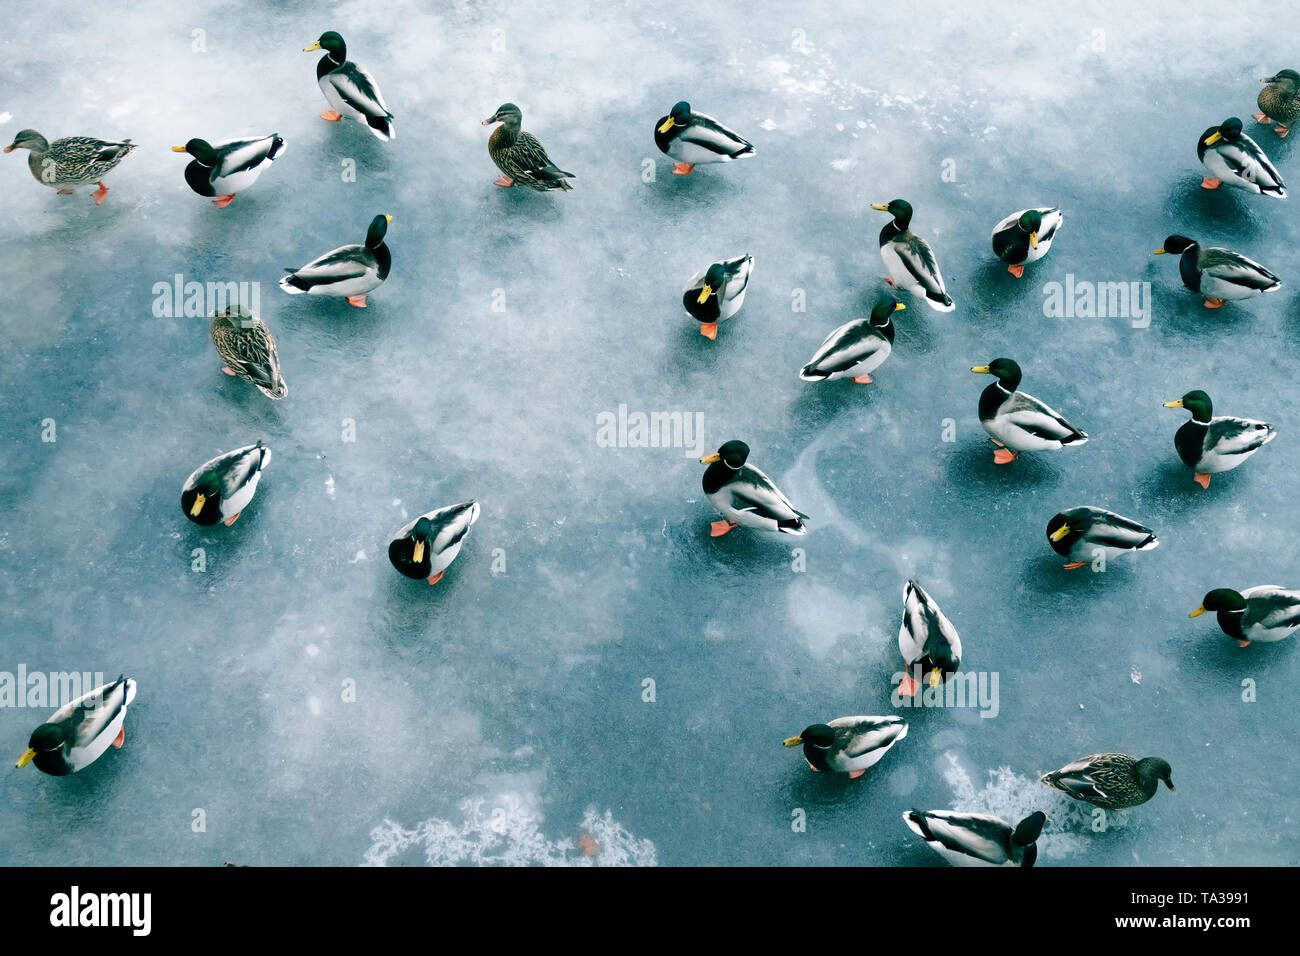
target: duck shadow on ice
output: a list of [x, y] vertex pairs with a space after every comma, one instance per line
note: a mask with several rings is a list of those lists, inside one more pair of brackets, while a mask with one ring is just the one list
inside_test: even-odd
[[[1057, 466], [1046, 461], [1047, 456], [1069, 455], [1075, 467], [1084, 467], [1082, 462], [1072, 460], [1085, 453], [1085, 449], [1064, 449], [1037, 453], [1025, 452], [1008, 465], [997, 465], [993, 458], [995, 446], [981, 430], [979, 439], [955, 446], [946, 454], [948, 481], [954, 488], [966, 490], [968, 498], [974, 501], [981, 495], [1002, 492], [1035, 491], [1053, 488], [1061, 482], [1061, 472]], [[1048, 516], [1044, 515], [1044, 528]]]
[[[1245, 490], [1234, 487], [1251, 478], [1239, 470], [1216, 473], [1212, 476], [1210, 488], [1204, 490], [1195, 484], [1192, 471], [1177, 458], [1177, 454], [1170, 440], [1168, 450], [1168, 457], [1155, 463], [1145, 479], [1135, 489], [1135, 499], [1142, 501], [1150, 501], [1163, 512], [1167, 519], [1178, 519], [1206, 508], [1220, 509], [1225, 506], [1225, 497], [1231, 495], [1234, 499]], [[1160, 528], [1153, 525], [1155, 532], [1160, 535]], [[1153, 514], [1147, 514], [1153, 521], [1157, 517]]]
[[[1220, 245], [1227, 239], [1235, 236], [1248, 237], [1257, 233], [1263, 226], [1257, 211], [1259, 203], [1271, 204], [1278, 201], [1272, 198], [1256, 195], [1247, 190], [1227, 185], [1211, 190], [1202, 188], [1200, 183], [1204, 170], [1195, 173], [1189, 166], [1187, 175], [1174, 180], [1167, 191], [1163, 212], [1165, 219], [1172, 226], [1165, 232], [1196, 236], [1187, 229], [1204, 227], [1213, 230], [1214, 235], [1205, 235], [1202, 240], [1211, 245]], [[1152, 235], [1158, 246], [1164, 236]], [[1187, 223], [1185, 227], [1173, 228], [1175, 223]]]
[[1008, 323], [1019, 324], [1027, 320], [1058, 321], [1046, 319], [1043, 314], [1044, 286], [1049, 281], [1062, 281], [1062, 277], [1052, 273], [1050, 257], [1041, 264], [1027, 266], [1023, 278], [1016, 279], [1007, 272], [1007, 264], [997, 259], [986, 260], [969, 274], [961, 288], [961, 296], [957, 298], [957, 313], [979, 314], [981, 330], [985, 333], [1002, 330]]

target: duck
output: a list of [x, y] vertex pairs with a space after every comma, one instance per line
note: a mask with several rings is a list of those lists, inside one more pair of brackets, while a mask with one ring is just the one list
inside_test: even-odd
[[1154, 254], [1180, 254], [1180, 275], [1185, 286], [1192, 291], [1206, 296], [1204, 307], [1214, 309], [1222, 307], [1229, 300], [1241, 299], [1277, 290], [1281, 285], [1279, 278], [1257, 262], [1230, 250], [1218, 247], [1201, 248], [1196, 241], [1181, 235], [1170, 235]]
[[927, 843], [929, 847], [954, 866], [999, 866], [1032, 867], [1037, 859], [1037, 841], [1048, 819], [1046, 814], [1040, 811], [1030, 814], [1014, 827], [995, 815], [953, 811], [930, 811], [913, 809], [902, 814], [904, 823]]
[[202, 139], [192, 137], [185, 145], [172, 147], [173, 152], [189, 154], [195, 158], [185, 168], [185, 180], [194, 192], [200, 196], [209, 197], [218, 208], [226, 208], [236, 197], [237, 193], [250, 187], [258, 178], [284, 151], [285, 141], [276, 132], [263, 137], [236, 139], [219, 142], [214, 145]]
[[1209, 489], [1212, 475], [1237, 468], [1261, 448], [1276, 437], [1277, 432], [1274, 426], [1266, 422], [1226, 416], [1214, 417], [1212, 400], [1206, 392], [1198, 389], [1187, 392], [1179, 399], [1163, 403], [1166, 408], [1182, 408], [1192, 413], [1192, 418], [1183, 424], [1175, 434], [1174, 444], [1180, 458], [1194, 472], [1194, 481], [1204, 489]]
[[1216, 189], [1224, 183], [1283, 200], [1287, 195], [1281, 175], [1256, 142], [1243, 132], [1241, 119], [1229, 116], [1220, 126], [1208, 128], [1198, 140], [1197, 153], [1203, 165], [1211, 175], [1203, 178], [1202, 188]]
[[479, 518], [481, 507], [476, 501], [470, 500], [434, 510], [419, 516], [397, 531], [388, 547], [389, 560], [402, 575], [414, 579], [426, 579], [429, 585], [435, 585], [441, 580], [446, 570], [458, 555], [471, 528]]
[[320, 117], [328, 122], [338, 122], [347, 116], [366, 126], [375, 137], [383, 141], [395, 140], [394, 119], [386, 104], [375, 80], [368, 72], [347, 58], [346, 42], [336, 31], [327, 31], [320, 36], [316, 42], [304, 48], [304, 52], [326, 51], [317, 66], [317, 83], [330, 107]]
[[281, 289], [290, 294], [344, 296], [349, 305], [365, 309], [367, 294], [380, 286], [388, 277], [391, 267], [391, 253], [384, 241], [392, 215], [378, 215], [370, 223], [364, 244], [349, 244], [331, 251], [296, 269], [285, 267], [289, 274], [280, 280]]
[[101, 686], [59, 708], [31, 734], [27, 748], [15, 764], [20, 768], [32, 762], [37, 769], [49, 775], [64, 776], [84, 769], [101, 757], [111, 747], [121, 749], [125, 740], [124, 723], [128, 707], [136, 698], [137, 686], [135, 680], [120, 675], [115, 681]]
[[962, 654], [962, 645], [958, 632], [930, 595], [914, 579], [906, 582], [904, 589], [904, 606], [898, 641], [898, 645], [904, 660], [904, 673], [898, 689], [900, 696], [914, 696], [921, 688], [921, 680], [933, 688], [952, 678], [959, 670]]
[[1063, 217], [1058, 207], [1036, 207], [1013, 213], [1002, 220], [994, 227], [991, 238], [994, 253], [1000, 259], [1008, 263], [1008, 272], [1016, 278], [1021, 278], [1026, 264], [1037, 261], [1047, 255], [1055, 235], [1063, 223]]
[[227, 527], [232, 526], [253, 498], [262, 473], [271, 461], [271, 450], [260, 440], [254, 444], [242, 447], [220, 455], [204, 463], [187, 478], [182, 490], [182, 510], [189, 519], [199, 525], [210, 526], [222, 520]]
[[751, 449], [741, 440], [730, 440], [719, 447], [715, 453], [701, 458], [700, 463], [709, 465], [702, 477], [703, 491], [724, 519], [711, 524], [710, 537], [722, 536], [741, 525], [758, 529], [794, 535], [805, 535], [807, 515], [795, 509], [786, 497], [765, 473], [747, 462]]
[[1290, 131], [1290, 126], [1300, 115], [1300, 73], [1290, 69], [1283, 69], [1273, 76], [1260, 79], [1265, 85], [1259, 92], [1257, 102], [1262, 112], [1253, 114], [1255, 121], [1264, 124], [1278, 124], [1273, 130], [1284, 139]]
[[756, 155], [755, 146], [734, 131], [707, 114], [693, 112], [689, 102], [681, 101], [673, 106], [670, 113], [657, 121], [654, 136], [657, 148], [675, 161], [674, 175], [689, 175], [696, 165], [728, 162]]
[[754, 263], [753, 256], [746, 254], [734, 258], [716, 262], [697, 272], [689, 279], [683, 291], [683, 305], [690, 316], [700, 323], [700, 335], [715, 341], [719, 323], [734, 316], [742, 306]]
[[1075, 798], [1105, 809], [1124, 809], [1145, 803], [1153, 797], [1161, 780], [1172, 792], [1171, 767], [1167, 761], [1158, 757], [1146, 757], [1139, 759], [1120, 753], [1101, 753], [1085, 756], [1043, 776], [1041, 782]]
[[881, 256], [890, 274], [886, 281], [903, 291], [919, 291], [931, 308], [941, 312], [951, 312], [955, 307], [954, 301], [947, 293], [934, 252], [928, 243], [910, 231], [910, 224], [913, 214], [912, 206], [906, 200], [896, 199], [886, 204], [872, 204], [871, 209], [889, 212], [893, 218], [881, 231], [879, 238]]
[[489, 137], [489, 155], [502, 173], [493, 183], [498, 186], [507, 188], [519, 183], [538, 191], [568, 191], [573, 188], [566, 179], [576, 178], [575, 174], [560, 169], [552, 162], [543, 146], [533, 134], [521, 130], [522, 116], [520, 108], [512, 103], [504, 103], [489, 117], [481, 122], [485, 126], [502, 123]]
[[138, 147], [129, 138], [119, 142], [105, 141], [91, 137], [79, 136], [60, 138], [51, 143], [36, 130], [24, 129], [17, 133], [13, 142], [2, 150], [5, 154], [17, 149], [29, 149], [29, 170], [37, 181], [56, 190], [61, 195], [71, 195], [75, 193], [74, 187], [94, 183], [99, 187], [91, 196], [96, 205], [102, 205], [109, 191], [102, 181], [117, 165]]
[[788, 748], [802, 746], [805, 760], [814, 772], [847, 773], [850, 779], [858, 778], [874, 765], [899, 741], [906, 737], [909, 726], [900, 716], [853, 716], [841, 717], [824, 724], [814, 724], [804, 729], [801, 734], [783, 740], [784, 746]]
[[1089, 437], [1040, 400], [1017, 390], [1023, 376], [1019, 365], [1011, 359], [999, 358], [984, 366], [972, 367], [971, 372], [992, 375], [997, 379], [980, 394], [979, 415], [982, 425], [998, 447], [994, 453], [995, 464], [1003, 465], [1015, 460], [1021, 451], [1056, 449], [1068, 445], [1083, 445]]
[[869, 373], [879, 367], [891, 354], [895, 333], [892, 317], [894, 312], [905, 309], [905, 305], [889, 295], [877, 300], [868, 318], [854, 320], [839, 327], [830, 333], [800, 372], [800, 379], [814, 382], [850, 378], [857, 384], [871, 384], [873, 381]]
[[1088, 506], [1079, 506], [1056, 514], [1047, 524], [1047, 536], [1050, 545], [1055, 552], [1069, 561], [1063, 567], [1069, 571], [1087, 566], [1100, 555], [1107, 560], [1126, 553], [1156, 549], [1159, 542], [1154, 532], [1134, 520], [1104, 509]]
[[214, 347], [226, 364], [222, 369], [225, 374], [245, 380], [272, 399], [283, 399], [287, 394], [287, 386], [281, 374], [276, 343], [264, 321], [241, 305], [234, 305], [215, 313], [209, 330]]
[[1191, 612], [1188, 617], [1195, 618], [1209, 611], [1216, 611], [1219, 626], [1226, 635], [1238, 641], [1240, 647], [1245, 648], [1253, 642], [1268, 643], [1280, 641], [1294, 634], [1300, 627], [1300, 591], [1269, 585], [1252, 587], [1242, 592], [1226, 588], [1213, 589], [1206, 594], [1200, 606]]

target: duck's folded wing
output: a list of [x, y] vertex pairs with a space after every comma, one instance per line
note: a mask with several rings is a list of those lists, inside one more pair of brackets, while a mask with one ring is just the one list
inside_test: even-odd
[[107, 728], [128, 703], [127, 694], [131, 684], [123, 675], [114, 682], [97, 688], [61, 708], [50, 718], [48, 722], [63, 724], [72, 731], [71, 745], [65, 744], [65, 749], [76, 749], [85, 747]]
[[1102, 512], [1092, 524], [1087, 536], [1088, 540], [1096, 544], [1120, 548], [1137, 548], [1153, 540], [1155, 536], [1152, 530], [1129, 518], [1110, 512]]
[[930, 294], [936, 297], [943, 297], [946, 293], [938, 264], [932, 249], [926, 241], [909, 232], [895, 240], [895, 248], [904, 266], [917, 282]]
[[928, 841], [936, 843], [950, 850], [966, 854], [993, 864], [1005, 863], [1008, 858], [1006, 848], [1012, 828], [999, 818], [987, 815], [937, 811], [925, 812], [914, 810], [906, 818], [910, 827]]
[[224, 144], [220, 152], [218, 171], [220, 176], [228, 176], [253, 169], [262, 164], [273, 151], [278, 137], [273, 135], [266, 137], [232, 141]]
[[231, 498], [244, 487], [261, 466], [264, 448], [254, 445], [232, 453], [232, 459], [222, 472], [222, 498]]
[[472, 525], [471, 516], [473, 512], [472, 506], [456, 505], [448, 509], [440, 509], [441, 514], [435, 512], [430, 518], [438, 528], [433, 537], [432, 550], [436, 553], [442, 553], [462, 540], [468, 533]]
[[830, 333], [807, 364], [805, 369], [819, 371], [828, 375], [850, 369], [864, 362], [887, 344], [882, 336], [873, 332], [869, 320], [864, 319], [848, 323]]
[[1247, 609], [1243, 618], [1243, 625], [1247, 627], [1259, 626], [1272, 630], [1283, 630], [1300, 626], [1300, 592], [1292, 591], [1274, 590], [1261, 595], [1248, 594]]
[[999, 417], [1007, 419], [1011, 424], [1041, 438], [1063, 441], [1070, 438], [1087, 437], [1085, 433], [1074, 427], [1059, 414], [1044, 403], [1029, 395], [1017, 390], [999, 411]]
[[377, 262], [368, 248], [362, 245], [347, 245], [325, 254], [302, 267], [294, 271], [294, 275], [315, 285], [326, 285], [358, 278], [378, 268]]
[[1226, 249], [1212, 247], [1201, 251], [1198, 264], [1203, 271], [1222, 281], [1245, 288], [1256, 289], [1270, 288], [1279, 282], [1279, 278], [1257, 262], [1239, 254]]
[[770, 479], [761, 470], [746, 464], [733, 480], [725, 486], [731, 493], [733, 507], [738, 511], [747, 511], [778, 521], [788, 521], [796, 518], [807, 519], [807, 515], [797, 511]]
[[1263, 422], [1227, 416], [1215, 417], [1208, 425], [1203, 445], [1205, 452], [1228, 456], [1246, 454], [1254, 451], [1269, 441], [1275, 433], [1271, 425]]
[[1234, 153], [1234, 160], [1228, 164], [1235, 169], [1234, 162], [1241, 162], [1244, 168], [1252, 171], [1246, 175], [1263, 188], [1283, 189], [1285, 184], [1279, 172], [1256, 142], [1247, 136], [1242, 136], [1236, 144], [1228, 144], [1220, 153], [1226, 157], [1229, 152]]
[[337, 70], [325, 75], [343, 101], [359, 112], [371, 117], [380, 118], [387, 118], [391, 116], [376, 83], [371, 75], [359, 66], [349, 62], [343, 69]]
[[539, 140], [529, 132], [521, 132], [510, 152], [511, 161], [520, 173], [548, 179], [562, 178], [573, 175], [559, 169], [551, 160]]
[[753, 150], [752, 144], [727, 127], [711, 117], [703, 114], [694, 114], [690, 124], [678, 136], [684, 142], [690, 143], [718, 154], [732, 156]]
[[906, 734], [907, 725], [900, 717], [854, 717], [841, 718], [831, 722], [837, 746], [848, 757], [858, 757], [888, 746]]

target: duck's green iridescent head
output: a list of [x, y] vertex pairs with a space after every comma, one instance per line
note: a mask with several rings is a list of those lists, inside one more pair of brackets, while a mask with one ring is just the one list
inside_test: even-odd
[[1175, 234], [1167, 237], [1162, 247], [1154, 252], [1153, 255], [1170, 254], [1180, 254], [1188, 249], [1197, 245], [1196, 241], [1184, 236]]
[[783, 740], [784, 746], [790, 748], [806, 744], [824, 749], [830, 747], [834, 742], [834, 730], [826, 724], [816, 724], [808, 727], [799, 735]]
[[392, 219], [392, 215], [376, 215], [367, 229], [366, 246], [373, 249], [380, 245], [383, 241], [387, 231], [388, 225]]
[[27, 750], [20, 757], [15, 764], [16, 768], [25, 766], [41, 752], [51, 752], [57, 750], [63, 745], [65, 738], [65, 733], [62, 727], [56, 724], [44, 723], [37, 728], [30, 736]]
[[739, 440], [730, 440], [719, 447], [716, 453], [699, 459], [701, 464], [710, 464], [721, 461], [733, 470], [741, 468], [747, 460], [750, 450], [747, 444]]
[[17, 133], [12, 143], [3, 149], [3, 153], [9, 153], [16, 149], [27, 149], [37, 152], [46, 152], [50, 145], [43, 135], [33, 129], [24, 129]]
[[1164, 403], [1164, 407], [1175, 408], [1183, 408], [1192, 413], [1194, 421], [1209, 422], [1212, 416], [1213, 407], [1211, 398], [1207, 393], [1201, 390], [1193, 390], [1183, 395], [1180, 399]]
[[215, 150], [207, 141], [197, 138], [192, 138], [184, 146], [173, 146], [171, 151], [190, 154], [202, 165], [208, 167], [214, 167], [217, 161], [217, 155]]
[[667, 118], [658, 128], [658, 132], [664, 133], [676, 126], [685, 126], [690, 124], [692, 110], [689, 103], [685, 101], [679, 101], [672, 108]]
[[1042, 225], [1042, 213], [1034, 208], [1026, 211], [1019, 217], [1018, 224], [1020, 229], [1029, 234], [1032, 248], [1038, 248], [1038, 235]]
[[889, 324], [893, 313], [906, 308], [904, 304], [898, 301], [891, 296], [882, 296], [873, 307], [870, 318], [870, 322], [874, 326], [883, 328]]
[[309, 46], [304, 48], [304, 52], [311, 52], [319, 50], [323, 50], [334, 60], [341, 63], [346, 60], [346, 44], [340, 34], [334, 31], [327, 31], [320, 36], [316, 42]]
[[1226, 588], [1213, 589], [1206, 594], [1201, 605], [1189, 614], [1189, 617], [1197, 617], [1209, 611], [1243, 611], [1247, 605], [1244, 596], [1235, 590]]
[[1229, 117], [1213, 132], [1204, 139], [1205, 146], [1211, 146], [1222, 140], [1233, 142], [1239, 140], [1242, 134], [1242, 121], [1236, 117]]
[[900, 227], [906, 228], [913, 215], [913, 209], [909, 203], [902, 199], [895, 199], [886, 204], [872, 204], [871, 208], [876, 210], [889, 212]]
[[976, 373], [993, 375], [1002, 385], [1013, 390], [1018, 386], [1022, 377], [1021, 369], [1015, 361], [1005, 358], [996, 358], [987, 365], [971, 367], [971, 371]]
[[702, 304], [721, 289], [725, 278], [725, 268], [720, 262], [710, 265], [704, 276], [703, 285], [697, 298], [697, 302]]

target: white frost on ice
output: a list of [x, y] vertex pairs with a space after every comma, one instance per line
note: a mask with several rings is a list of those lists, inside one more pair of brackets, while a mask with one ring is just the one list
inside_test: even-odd
[[574, 835], [553, 840], [541, 833], [542, 816], [516, 794], [507, 794], [491, 803], [479, 797], [460, 804], [465, 818], [459, 825], [436, 817], [423, 821], [410, 830], [387, 818], [370, 832], [372, 844], [364, 855], [363, 866], [382, 866], [413, 850], [422, 850], [428, 866], [466, 865], [617, 866], [657, 866], [656, 849], [651, 841], [637, 838], [614, 820], [607, 809], [603, 815], [589, 807]]

